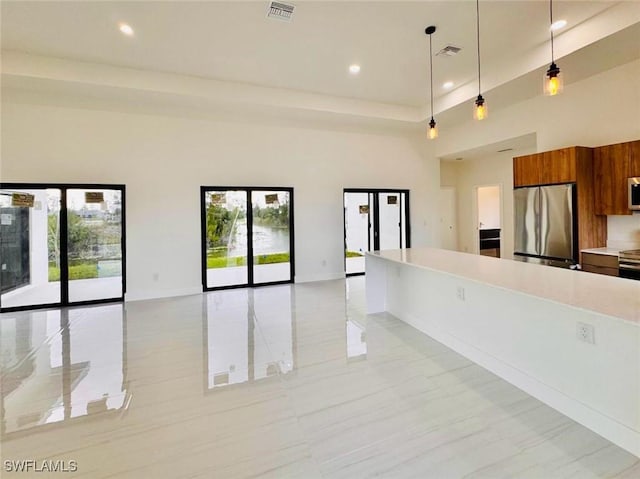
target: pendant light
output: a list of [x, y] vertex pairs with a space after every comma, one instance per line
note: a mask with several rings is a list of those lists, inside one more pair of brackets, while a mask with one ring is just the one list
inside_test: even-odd
[[550, 27], [551, 49], [551, 63], [544, 77], [544, 94], [550, 96], [556, 95], [562, 91], [563, 85], [563, 80], [560, 69], [555, 63], [554, 54], [554, 48], [553, 19], [553, 6], [552, 4], [553, 0], [549, 0], [550, 14]]
[[425, 29], [425, 33], [429, 36], [430, 68], [430, 95], [431, 117], [429, 123], [428, 138], [432, 140], [438, 137], [438, 130], [434, 119], [433, 112], [433, 73], [432, 60], [433, 56], [432, 51], [432, 35], [436, 30], [436, 26], [430, 26]]
[[476, 0], [477, 32], [477, 50], [478, 72], [478, 95], [475, 101], [474, 106], [474, 119], [479, 120], [485, 119], [488, 115], [488, 111], [486, 102], [481, 93], [481, 80], [480, 57], [480, 31], [479, 8], [479, 0]]

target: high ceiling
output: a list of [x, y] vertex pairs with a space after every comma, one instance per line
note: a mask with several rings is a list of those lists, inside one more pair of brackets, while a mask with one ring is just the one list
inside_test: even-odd
[[[78, 61], [206, 78], [419, 108], [424, 108], [428, 98], [428, 37], [423, 33], [426, 25], [438, 26], [433, 38], [434, 53], [447, 45], [461, 46], [462, 51], [454, 57], [434, 56], [434, 93], [441, 110], [450, 108], [477, 93], [475, 2], [466, 0], [430, 1], [321, 2], [296, 0], [293, 21], [289, 23], [266, 18], [268, 2], [239, 1], [227, 2], [146, 1], [138, 2], [58, 2], [2, 1], [2, 48], [6, 51], [20, 52]], [[496, 1], [480, 0], [483, 90], [496, 87], [544, 66], [550, 62], [549, 33], [549, 4], [545, 1]], [[627, 27], [640, 19], [640, 2], [584, 1], [556, 1], [554, 5], [554, 18], [567, 20], [568, 25], [555, 36], [556, 56], [562, 57]], [[124, 36], [118, 29], [118, 22], [127, 22], [136, 31], [133, 37]], [[635, 18], [616, 13], [625, 2], [627, 8], [639, 7]], [[361, 64], [361, 74], [349, 75], [348, 66], [353, 63]], [[456, 84], [450, 92], [441, 88], [446, 80]]]

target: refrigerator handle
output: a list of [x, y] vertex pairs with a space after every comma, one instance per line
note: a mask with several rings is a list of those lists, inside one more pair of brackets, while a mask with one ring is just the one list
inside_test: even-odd
[[535, 225], [535, 233], [536, 253], [540, 256], [542, 249], [542, 243], [541, 239], [542, 231], [541, 219], [542, 215], [542, 196], [540, 187], [536, 187], [534, 201]]

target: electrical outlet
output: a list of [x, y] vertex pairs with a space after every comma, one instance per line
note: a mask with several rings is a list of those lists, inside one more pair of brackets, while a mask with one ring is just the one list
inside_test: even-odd
[[576, 326], [576, 332], [577, 338], [581, 341], [591, 344], [595, 344], [595, 337], [594, 326], [583, 322], [578, 322]]
[[459, 300], [464, 301], [465, 301], [465, 291], [464, 287], [460, 286], [458, 286], [456, 290], [456, 296]]

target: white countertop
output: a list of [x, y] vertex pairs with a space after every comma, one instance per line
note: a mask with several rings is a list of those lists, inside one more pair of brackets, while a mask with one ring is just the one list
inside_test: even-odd
[[523, 293], [605, 315], [640, 324], [640, 281], [515, 261], [433, 248], [409, 248], [411, 249], [369, 252], [366, 254], [391, 261], [442, 272], [498, 287]]
[[586, 249], [581, 250], [581, 253], [590, 253], [595, 254], [615, 256], [619, 256], [619, 254], [620, 250], [615, 248], [601, 247], [600, 248], [596, 248]]

